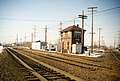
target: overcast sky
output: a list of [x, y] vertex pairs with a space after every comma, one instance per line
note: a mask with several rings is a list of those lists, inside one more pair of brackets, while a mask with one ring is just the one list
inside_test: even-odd
[[[23, 42], [24, 41], [25, 41], [24, 37], [26, 36], [27, 41], [31, 41], [31, 33], [33, 33], [35, 25], [36, 27], [36, 40], [39, 40], [44, 41], [44, 28], [46, 24], [48, 28], [48, 42], [50, 42], [54, 43], [59, 37], [60, 20], [63, 24], [62, 27], [63, 29], [74, 24], [74, 19], [78, 17], [78, 15], [82, 13], [82, 11], [83, 9], [85, 14], [89, 17], [85, 20], [85, 29], [87, 30], [85, 34], [85, 45], [90, 45], [91, 41], [91, 34], [89, 34], [91, 31], [91, 17], [91, 12], [88, 12], [88, 7], [99, 7], [95, 10], [97, 10], [94, 15], [94, 32], [95, 32], [94, 36], [94, 40], [97, 44], [98, 42], [98, 28], [102, 28], [101, 33], [101, 42], [104, 41], [105, 45], [109, 46], [114, 45], [114, 37], [115, 37], [117, 41], [117, 34], [119, 30], [120, 32], [120, 0], [0, 0], [0, 42], [2, 43], [6, 42], [7, 43], [11, 43], [16, 42], [16, 37], [18, 33], [19, 40], [19, 42], [21, 38]], [[75, 19], [76, 23], [75, 24], [79, 24], [80, 28], [81, 26], [81, 19]], [[107, 11], [105, 11], [107, 9], [111, 9]], [[88, 15], [86, 14], [90, 14], [90, 15]], [[98, 12], [101, 11], [103, 12]], [[103, 40], [102, 38], [103, 36]]]

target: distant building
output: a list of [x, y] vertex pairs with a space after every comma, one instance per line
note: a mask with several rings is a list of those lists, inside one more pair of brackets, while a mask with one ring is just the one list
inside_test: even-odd
[[4, 52], [3, 51], [3, 47], [1, 43], [0, 44], [0, 53]]
[[42, 48], [41, 43], [42, 42], [32, 42], [32, 49], [40, 50]]
[[[81, 42], [81, 35], [82, 29], [78, 26], [72, 25], [74, 26], [70, 26], [60, 31], [61, 35], [61, 52], [68, 53], [72, 53], [72, 50], [75, 50], [71, 47], [73, 46], [71, 45], [76, 46], [72, 44], [77, 44], [75, 45], [79, 44], [80, 46]], [[84, 34], [83, 36], [83, 44], [82, 44], [84, 48]], [[84, 31], [85, 33], [85, 30]], [[78, 47], [79, 47], [79, 46], [78, 45]], [[76, 47], [76, 49], [77, 49], [77, 48]], [[80, 50], [81, 50], [81, 49], [80, 48]], [[77, 51], [76, 52], [77, 54]]]
[[32, 42], [32, 44], [31, 49], [40, 50], [46, 50], [47, 48], [46, 43], [44, 42], [38, 41], [34, 41], [36, 42]]
[[32, 42], [32, 47], [31, 45], [32, 48], [31, 49], [37, 50], [41, 50], [54, 51], [58, 51], [58, 45], [56, 44], [47, 44], [47, 46], [45, 42], [37, 41], [36, 42]]

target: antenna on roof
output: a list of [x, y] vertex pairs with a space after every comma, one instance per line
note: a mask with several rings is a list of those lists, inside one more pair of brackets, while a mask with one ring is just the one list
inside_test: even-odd
[[75, 18], [74, 20], [74, 23], [73, 23], [75, 27]]
[[79, 24], [77, 24], [77, 27], [79, 27]]

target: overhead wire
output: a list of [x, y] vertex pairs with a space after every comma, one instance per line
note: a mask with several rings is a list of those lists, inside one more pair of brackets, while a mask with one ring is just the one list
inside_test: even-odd
[[[0, 19], [5, 20], [14, 20], [27, 21], [33, 21], [46, 22], [59, 22], [61, 21], [51, 20], [33, 20], [29, 19], [31, 20], [27, 19], [21, 19], [7, 18], [1, 18], [0, 16]], [[120, 6], [112, 8], [111, 8], [99, 11], [93, 14], [95, 14], [102, 13], [110, 11], [117, 9], [119, 9], [120, 7]], [[66, 21], [62, 22], [62, 24], [65, 24], [69, 22], [72, 22], [76, 19], [78, 19], [78, 17], [74, 17], [76, 18]], [[55, 27], [60, 26], [60, 22], [59, 24], [49, 27], [50, 29]], [[85, 25], [89, 27], [90, 26], [85, 23]], [[92, 15], [90, 14], [84, 14], [87, 15]], [[26, 38], [28, 38], [27, 36]], [[29, 35], [29, 37], [30, 37], [30, 36]]]
[[[40, 20], [30, 19], [26, 19], [12, 18], [6, 18], [0, 17], [0, 20], [12, 20], [25, 21], [32, 21], [45, 22], [59, 22], [61, 21], [53, 20]], [[93, 14], [95, 14], [101, 13], [113, 10], [118, 9], [120, 8], [120, 6], [116, 6], [118, 7], [115, 7], [103, 10], [99, 11]], [[72, 22], [76, 19], [78, 19], [78, 17], [74, 17], [76, 18], [66, 21], [62, 22], [62, 24], [69, 23], [67, 22]], [[53, 28], [59, 26], [61, 24], [59, 24], [55, 25], [48, 28]], [[91, 13], [89, 14], [84, 14], [87, 15], [91, 15]]]
[[[103, 13], [104, 12], [111, 11], [117, 9], [119, 9], [120, 7], [120, 6], [116, 6], [118, 7], [115, 7], [103, 10], [99, 11], [93, 14]], [[87, 15], [93, 15], [91, 13], [89, 14], [84, 14]]]
[[118, 9], [120, 8], [120, 6], [112, 8], [111, 8], [100, 11], [99, 11], [94, 14], [101, 13], [113, 10]]
[[58, 22], [60, 21], [54, 20], [41, 20], [29, 19], [25, 19], [13, 18], [6, 18], [0, 17], [0, 19], [5, 20], [12, 20], [25, 21], [33, 21], [46, 22]]
[[[14, 20], [27, 21], [34, 21], [47, 22], [59, 22], [61, 21], [53, 20], [41, 20], [29, 19], [25, 19], [13, 18], [8, 18], [0, 17], [0, 19], [7, 20]], [[109, 11], [120, 8], [120, 6], [116, 6], [118, 7], [115, 7], [103, 10], [97, 12], [94, 14], [101, 13]], [[87, 15], [92, 15], [90, 14], [84, 14]], [[68, 20], [67, 22], [71, 21], [72, 20]], [[77, 18], [78, 17], [74, 18], [77, 19]]]

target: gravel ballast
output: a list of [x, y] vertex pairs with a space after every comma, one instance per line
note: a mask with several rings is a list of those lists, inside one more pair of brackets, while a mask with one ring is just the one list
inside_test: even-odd
[[0, 54], [0, 81], [26, 81], [24, 76], [21, 72], [21, 68], [22, 66], [18, 64], [15, 60], [13, 60], [12, 56], [8, 54], [6, 50], [5, 50], [1, 53]]

